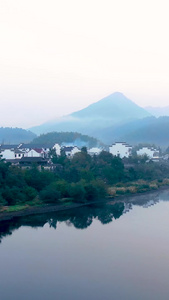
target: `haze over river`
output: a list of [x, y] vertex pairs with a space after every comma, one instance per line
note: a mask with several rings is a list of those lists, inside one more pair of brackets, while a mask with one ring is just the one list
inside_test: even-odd
[[54, 213], [25, 217], [16, 218], [11, 221], [0, 222], [0, 290], [1, 300], [49, 300], [53, 299], [62, 300], [91, 300], [118, 300], [169, 300], [169, 190], [159, 192], [147, 195], [141, 195], [129, 198], [125, 201], [98, 203], [88, 206]]

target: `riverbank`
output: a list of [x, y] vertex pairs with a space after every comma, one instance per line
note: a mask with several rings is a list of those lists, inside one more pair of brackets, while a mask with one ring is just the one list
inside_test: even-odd
[[131, 194], [127, 193], [122, 195], [118, 194], [115, 196], [109, 196], [103, 199], [102, 199], [95, 201], [90, 201], [78, 203], [69, 202], [65, 204], [58, 204], [54, 205], [50, 204], [44, 204], [36, 206], [28, 206], [30, 205], [19, 206], [18, 210], [17, 211], [17, 206], [15, 211], [4, 211], [6, 210], [0, 212], [0, 221], [11, 220], [16, 217], [19, 217], [31, 215], [42, 214], [50, 212], [54, 212], [77, 208], [84, 206], [86, 206], [98, 203], [109, 202], [115, 203], [121, 201], [133, 202], [137, 201], [144, 196], [146, 197], [150, 195], [158, 196], [159, 193], [164, 190], [169, 190], [169, 186], [167, 185], [161, 185], [155, 190], [148, 190], [138, 193], [133, 193]]
[[114, 186], [108, 188], [108, 194], [116, 197], [120, 195], [124, 195], [129, 194], [129, 195], [142, 193], [150, 191], [155, 191], [164, 186], [169, 186], [169, 180], [168, 178], [164, 178], [166, 179], [160, 180], [146, 181], [141, 179], [136, 181], [124, 183], [118, 183]]

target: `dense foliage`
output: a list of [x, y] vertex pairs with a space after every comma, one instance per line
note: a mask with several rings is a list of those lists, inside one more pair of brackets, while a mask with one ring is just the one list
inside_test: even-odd
[[41, 170], [40, 172], [36, 166], [34, 166], [30, 169], [22, 169], [16, 166], [11, 165], [2, 161], [0, 163], [0, 202], [1, 206], [7, 205], [9, 206], [17, 204], [30, 203], [35, 199], [39, 200], [43, 203], [55, 203], [63, 199], [72, 199], [72, 201], [89, 201], [104, 197], [107, 193], [107, 188], [119, 183], [123, 185], [127, 182], [133, 182], [140, 179], [147, 180], [147, 181], [156, 179], [160, 180], [169, 177], [169, 167], [167, 164], [155, 163], [151, 162], [147, 163], [145, 158], [134, 157], [125, 161], [125, 165], [128, 164], [125, 168], [123, 161], [119, 158], [103, 150], [98, 156], [91, 157], [83, 147], [81, 152], [75, 154], [72, 159], [67, 158], [63, 153], [60, 157], [54, 154], [52, 160], [55, 162], [53, 171]]

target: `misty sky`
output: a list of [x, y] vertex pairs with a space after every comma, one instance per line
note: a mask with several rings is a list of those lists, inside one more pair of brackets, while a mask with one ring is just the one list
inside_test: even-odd
[[168, 31], [169, 27], [168, 8], [168, 1], [144, 0], [70, 0], [0, 0], [0, 126], [21, 126], [25, 128], [42, 123], [52, 118], [70, 113], [80, 109], [116, 91], [120, 91], [133, 101], [142, 106], [162, 106], [169, 105], [169, 44]]

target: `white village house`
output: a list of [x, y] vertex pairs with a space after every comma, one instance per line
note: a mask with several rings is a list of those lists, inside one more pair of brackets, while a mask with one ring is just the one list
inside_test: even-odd
[[15, 159], [15, 154], [14, 149], [4, 149], [0, 151], [0, 155], [1, 159]]
[[50, 149], [55, 149], [57, 155], [60, 155], [61, 153], [61, 146], [59, 144], [55, 143], [50, 143], [52, 144], [45, 144], [41, 145], [35, 144], [20, 144], [18, 149], [24, 152], [25, 152], [25, 157], [48, 157], [48, 155], [50, 151]]
[[137, 155], [141, 155], [142, 156], [147, 155], [149, 159], [159, 159], [159, 150], [156, 149], [152, 147], [143, 147], [138, 150], [137, 151]]
[[61, 148], [65, 153], [65, 155], [69, 157], [73, 157], [73, 155], [81, 151], [78, 147], [74, 146], [70, 147], [63, 146], [62, 148], [58, 143], [52, 143], [54, 144], [40, 145], [29, 144], [11, 145], [0, 145], [0, 156], [2, 159], [11, 160], [16, 160], [20, 159], [24, 157], [35, 158], [40, 158], [40, 157], [44, 158], [48, 158], [49, 153], [51, 148], [55, 150], [57, 155], [60, 156], [61, 154]]
[[113, 145], [109, 147], [109, 151], [112, 155], [117, 156], [121, 157], [119, 158], [124, 158], [124, 157], [128, 158], [131, 154], [132, 146], [131, 146], [124, 142], [117, 142], [113, 144], [111, 144]]
[[93, 148], [88, 149], [88, 154], [92, 156], [95, 155], [99, 155], [103, 149], [97, 147], [93, 147]]
[[51, 148], [55, 150], [57, 155], [60, 156], [61, 154], [61, 146], [60, 145], [56, 143], [57, 144], [53, 144], [55, 145]]
[[24, 152], [20, 150], [19, 150], [17, 145], [0, 145], [0, 155], [1, 159], [12, 160], [16, 159], [20, 159], [24, 156]]
[[44, 153], [43, 149], [33, 149], [29, 150], [29, 151], [25, 153], [25, 157], [44, 157]]
[[15, 159], [20, 159], [25, 156], [25, 151], [19, 150], [21, 149], [15, 149], [14, 151], [15, 155]]
[[79, 152], [81, 152], [81, 151], [78, 147], [74, 146], [69, 147], [71, 146], [67, 147], [65, 145], [62, 149], [67, 157], [73, 157], [73, 155]]

